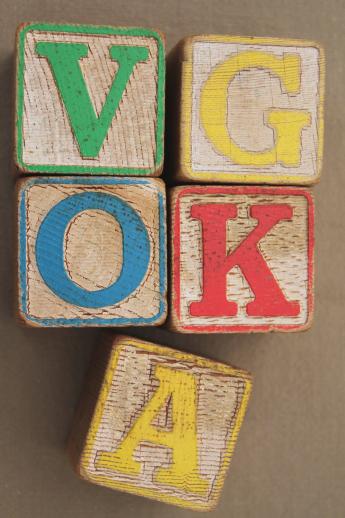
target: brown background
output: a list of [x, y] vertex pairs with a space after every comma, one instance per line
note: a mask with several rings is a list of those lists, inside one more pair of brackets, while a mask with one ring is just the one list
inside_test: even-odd
[[12, 316], [13, 292], [10, 272], [13, 268], [12, 252], [14, 241], [11, 220], [13, 183], [11, 150], [14, 34], [17, 23], [24, 21], [39, 21], [152, 26], [166, 32], [168, 50], [183, 36], [199, 33], [220, 33], [317, 39], [325, 46], [327, 70], [325, 159], [321, 182], [316, 188], [316, 312], [314, 326], [307, 333], [240, 336], [182, 336], [160, 329], [137, 329], [133, 334], [232, 363], [251, 371], [255, 377], [253, 394], [218, 510], [211, 514], [215, 517], [261, 518], [343, 518], [345, 514], [345, 342], [344, 322], [345, 296], [344, 266], [345, 262], [345, 169], [343, 165], [345, 153], [345, 4], [344, 0], [241, 0], [149, 0], [80, 0], [68, 1], [2, 0], [0, 8], [0, 118], [1, 140], [0, 237], [1, 326], [0, 369], [0, 518], [7, 518], [103, 518], [190, 517], [195, 513], [91, 485], [76, 479], [65, 454], [64, 447], [92, 347], [99, 341], [100, 333], [96, 330], [38, 330], [21, 328]]

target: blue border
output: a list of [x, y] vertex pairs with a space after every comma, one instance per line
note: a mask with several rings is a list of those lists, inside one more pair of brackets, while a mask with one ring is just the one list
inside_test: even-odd
[[154, 324], [163, 314], [166, 310], [167, 306], [166, 299], [167, 279], [166, 254], [166, 219], [165, 200], [163, 194], [158, 191], [159, 209], [159, 252], [160, 304], [158, 313], [154, 316], [149, 318], [123, 318], [125, 317], [103, 319], [98, 317], [85, 319], [77, 318], [41, 318], [33, 317], [28, 313], [27, 306], [27, 267], [26, 244], [27, 240], [26, 223], [26, 194], [28, 189], [36, 184], [63, 184], [86, 185], [108, 185], [125, 184], [134, 185], [139, 184], [152, 186], [153, 184], [149, 179], [131, 178], [112, 178], [100, 177], [96, 178], [82, 177], [69, 178], [63, 177], [40, 177], [26, 180], [20, 188], [19, 195], [19, 261], [18, 259], [20, 294], [19, 299], [21, 311], [26, 320], [30, 321], [45, 327], [54, 327], [67, 326], [71, 327], [96, 326], [102, 326], [107, 327], [119, 325], [123, 326], [128, 325], [145, 325]]

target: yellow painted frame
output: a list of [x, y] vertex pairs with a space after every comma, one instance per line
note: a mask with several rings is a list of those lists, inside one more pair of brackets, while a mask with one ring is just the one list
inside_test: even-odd
[[[319, 182], [322, 166], [324, 135], [324, 107], [325, 85], [325, 56], [324, 49], [315, 41], [261, 37], [248, 37], [217, 35], [201, 35], [187, 38], [182, 42], [182, 68], [180, 118], [180, 135], [179, 166], [177, 177], [181, 180], [190, 180], [194, 182], [256, 184], [309, 185]], [[312, 177], [304, 175], [282, 175], [254, 173], [249, 170], [242, 173], [231, 173], [203, 171], [197, 171], [192, 170], [191, 149], [192, 103], [192, 77], [193, 73], [192, 48], [193, 43], [202, 41], [226, 43], [257, 44], [302, 47], [313, 47], [319, 50], [319, 65], [320, 69], [319, 84], [318, 123], [318, 130], [319, 138], [317, 154], [318, 173]]]
[[[238, 434], [243, 421], [252, 387], [251, 376], [245, 371], [211, 360], [147, 342], [124, 336], [118, 336], [115, 341], [108, 362], [97, 402], [83, 449], [80, 460], [79, 472], [81, 477], [93, 483], [114, 489], [122, 490], [131, 493], [182, 507], [200, 511], [207, 511], [213, 509], [217, 504], [234, 449]], [[228, 441], [225, 455], [215, 483], [213, 487], [210, 500], [201, 504], [185, 500], [179, 497], [162, 493], [158, 490], [139, 487], [134, 484], [115, 481], [102, 475], [98, 476], [89, 474], [88, 467], [91, 460], [91, 454], [97, 435], [103, 414], [104, 408], [109, 392], [111, 384], [120, 354], [124, 347], [129, 345], [153, 353], [164, 356], [173, 357], [177, 360], [188, 361], [198, 366], [212, 369], [223, 374], [239, 377], [244, 380], [245, 390], [238, 411], [232, 434]]]

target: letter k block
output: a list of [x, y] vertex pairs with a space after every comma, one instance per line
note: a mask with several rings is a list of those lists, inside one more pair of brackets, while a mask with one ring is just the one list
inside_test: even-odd
[[95, 26], [38, 24], [20, 25], [18, 32], [16, 123], [16, 162], [21, 171], [28, 173], [97, 174], [136, 176], [156, 176], [161, 173], [163, 158], [165, 71], [164, 43], [160, 34], [153, 30], [137, 28], [120, 28]]
[[225, 187], [196, 186], [175, 188], [172, 193], [171, 246], [172, 253], [171, 322], [173, 329], [182, 332], [249, 332], [274, 330], [289, 331], [305, 329], [310, 325], [313, 311], [313, 224], [314, 218], [312, 197], [308, 191], [299, 188]]
[[247, 372], [210, 360], [125, 336], [118, 336], [98, 351], [93, 362], [93, 372], [76, 416], [70, 442], [70, 452], [75, 469], [80, 476], [92, 483], [128, 492], [195, 510], [209, 510], [214, 508], [218, 501], [247, 404], [251, 389], [251, 377]]

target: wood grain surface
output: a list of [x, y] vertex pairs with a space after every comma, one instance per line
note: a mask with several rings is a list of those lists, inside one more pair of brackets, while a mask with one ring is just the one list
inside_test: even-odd
[[165, 186], [161, 180], [149, 179], [128, 179], [38, 177], [20, 181], [18, 187], [18, 233], [19, 263], [18, 267], [19, 313], [26, 323], [33, 325], [49, 326], [155, 325], [164, 322], [166, 311], [166, 272]]
[[[171, 322], [173, 329], [183, 332], [240, 332], [276, 330], [287, 331], [306, 329], [310, 324], [313, 311], [313, 232], [314, 218], [311, 194], [306, 190], [293, 188], [197, 186], [174, 188], [171, 195], [171, 247], [172, 251]], [[212, 210], [207, 220], [201, 216], [205, 210]], [[218, 215], [228, 210], [222, 220]]]
[[178, 56], [174, 58], [181, 70], [181, 100], [179, 104], [179, 132], [177, 178], [181, 181], [266, 184], [313, 184], [318, 180], [321, 172], [323, 141], [324, 55], [321, 47], [314, 42], [268, 38], [246, 38], [234, 36], [201, 35], [184, 39], [177, 47]]
[[248, 373], [214, 361], [121, 335], [111, 340], [104, 348], [104, 360], [93, 361], [93, 370], [96, 374], [86, 390], [77, 413], [69, 447], [75, 467], [80, 476], [93, 483], [129, 492], [196, 510], [209, 510], [217, 504], [251, 390], [251, 379]]
[[88, 174], [104, 173], [122, 175], [160, 175], [163, 162], [164, 104], [165, 65], [164, 50], [164, 39], [158, 32], [145, 29], [43, 24], [25, 24], [19, 27], [17, 45], [17, 104], [16, 161], [21, 171], [28, 172]]

